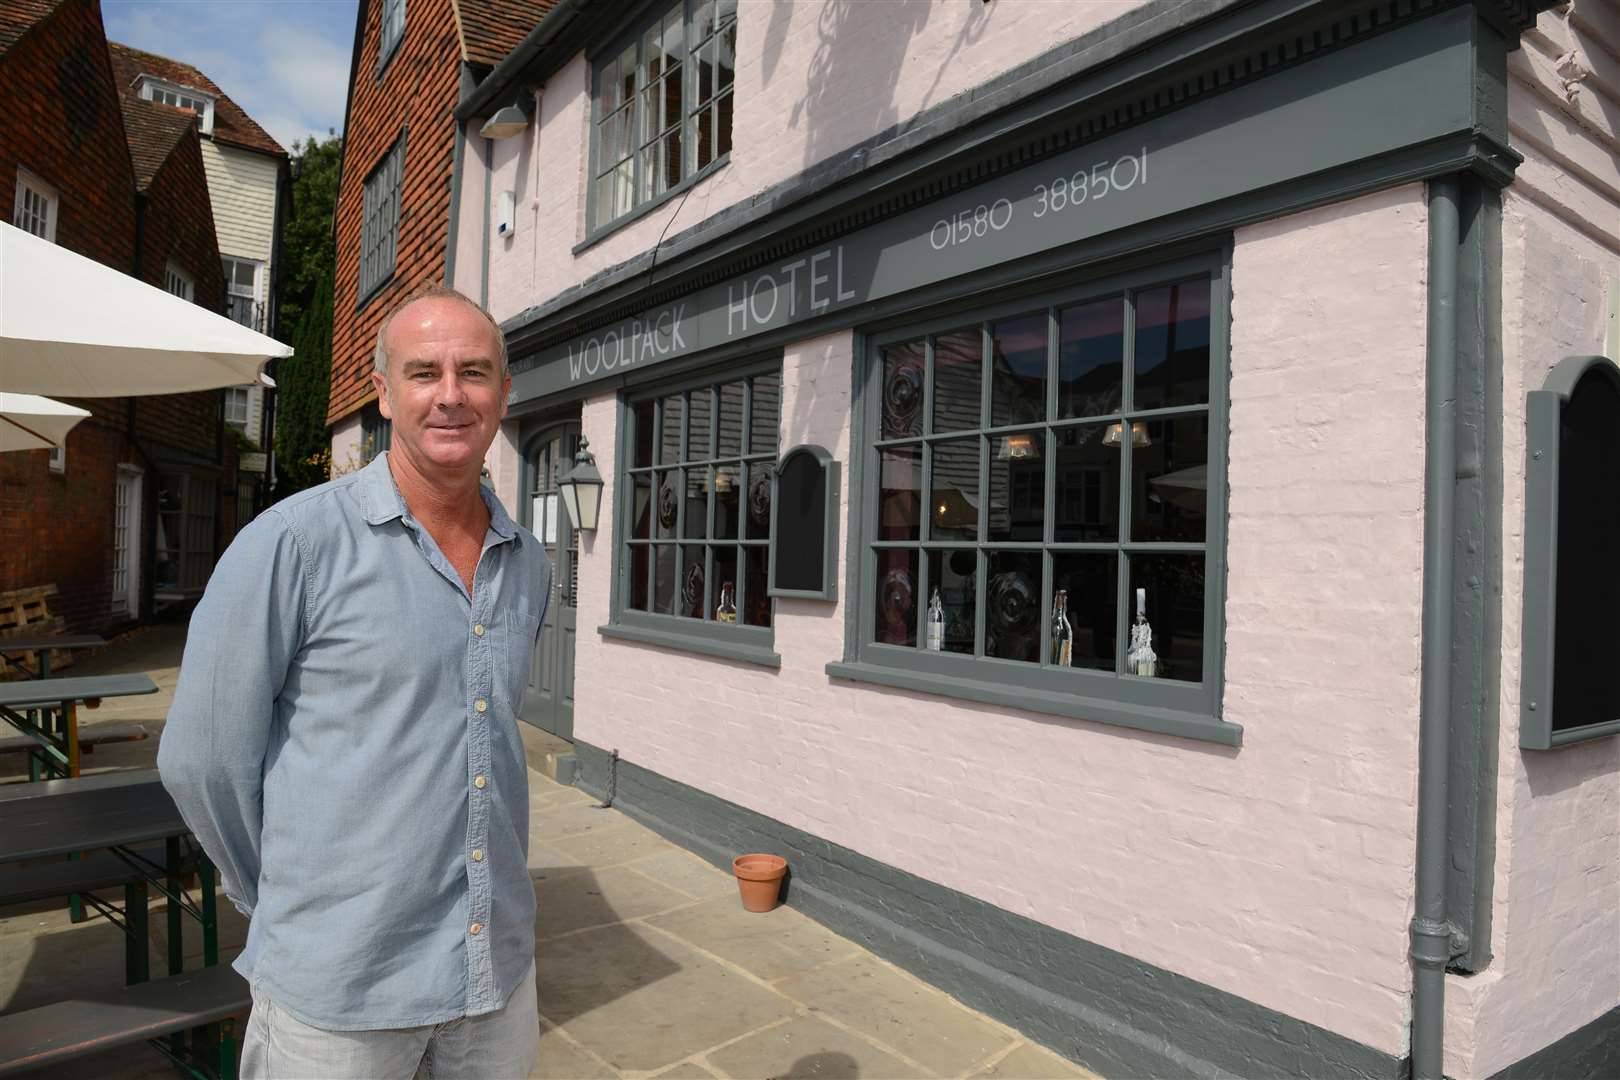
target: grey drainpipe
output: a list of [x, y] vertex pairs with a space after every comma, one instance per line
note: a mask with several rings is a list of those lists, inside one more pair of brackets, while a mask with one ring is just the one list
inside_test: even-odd
[[488, 306], [490, 267], [490, 235], [493, 153], [493, 138], [484, 138], [483, 172], [484, 176], [483, 221], [483, 234], [481, 248], [480, 306], [487, 310]]
[[1428, 200], [1429, 262], [1426, 380], [1426, 448], [1420, 726], [1415, 904], [1409, 951], [1413, 974], [1412, 1080], [1443, 1080], [1444, 999], [1446, 968], [1452, 956], [1453, 928], [1447, 918], [1449, 724], [1451, 708], [1452, 572], [1457, 472], [1457, 318], [1460, 186], [1456, 176], [1431, 180]]

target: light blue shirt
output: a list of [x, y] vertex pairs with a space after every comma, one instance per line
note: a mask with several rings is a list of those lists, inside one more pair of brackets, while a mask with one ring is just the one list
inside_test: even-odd
[[534, 959], [535, 894], [528, 870], [528, 777], [517, 717], [551, 583], [551, 565], [536, 538], [512, 522], [490, 490], [481, 489], [491, 516], [471, 594], [433, 539], [408, 511], [382, 454], [360, 471], [294, 496], [259, 514], [229, 545], [192, 617], [177, 688], [157, 757], [162, 780], [220, 872], [223, 891], [251, 918], [246, 946], [234, 966], [260, 991], [302, 1021], [335, 1031], [423, 1026], [501, 1009]]

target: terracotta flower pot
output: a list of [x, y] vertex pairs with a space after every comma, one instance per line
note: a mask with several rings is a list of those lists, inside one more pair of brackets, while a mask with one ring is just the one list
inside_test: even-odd
[[750, 912], [769, 912], [777, 906], [780, 887], [787, 868], [786, 860], [778, 856], [767, 854], [744, 854], [733, 859], [733, 868], [738, 881], [743, 907]]

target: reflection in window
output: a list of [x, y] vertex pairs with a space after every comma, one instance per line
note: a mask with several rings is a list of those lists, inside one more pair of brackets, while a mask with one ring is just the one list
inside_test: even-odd
[[873, 642], [1050, 666], [1057, 662], [1048, 652], [1056, 593], [1065, 593], [1069, 666], [1123, 676], [1136, 590], [1141, 591], [1160, 660], [1155, 677], [1194, 684], [1205, 681], [1205, 585], [1210, 443], [1210, 279], [1203, 277], [1054, 306], [880, 346], [875, 355], [883, 401], [873, 445], [876, 516], [872, 537]]

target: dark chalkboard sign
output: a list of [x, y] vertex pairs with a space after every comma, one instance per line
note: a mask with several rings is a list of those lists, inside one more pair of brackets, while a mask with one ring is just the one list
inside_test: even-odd
[[792, 448], [783, 455], [775, 473], [772, 499], [773, 517], [769, 592], [771, 596], [835, 600], [837, 550], [836, 533], [839, 493], [837, 464], [822, 447], [805, 445]]

